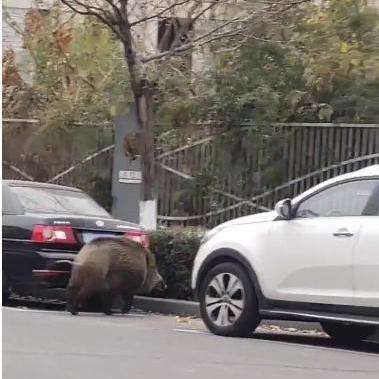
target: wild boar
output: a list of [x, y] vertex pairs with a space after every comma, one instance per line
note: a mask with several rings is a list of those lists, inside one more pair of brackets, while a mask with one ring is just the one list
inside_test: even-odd
[[68, 301], [67, 308], [73, 315], [77, 314], [80, 308], [93, 296], [99, 296], [104, 314], [110, 314], [114, 300], [119, 294], [127, 302], [131, 300], [134, 294], [145, 294], [150, 292], [154, 289], [163, 290], [167, 287], [157, 269], [155, 257], [152, 252], [136, 242], [122, 238], [103, 237], [92, 241], [81, 248], [72, 266], [70, 281], [67, 288], [68, 292]]

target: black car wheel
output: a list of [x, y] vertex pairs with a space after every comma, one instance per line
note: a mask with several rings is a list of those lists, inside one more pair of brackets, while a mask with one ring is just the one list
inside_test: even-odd
[[206, 276], [200, 288], [200, 307], [202, 318], [209, 330], [218, 335], [227, 336], [238, 336], [243, 337], [252, 333], [258, 325], [260, 321], [258, 309], [258, 304], [253, 285], [243, 268], [238, 264], [227, 262], [215, 266]]
[[346, 323], [330, 322], [322, 322], [321, 325], [324, 331], [332, 338], [337, 341], [341, 343], [355, 343], [365, 339], [375, 332], [375, 326], [367, 325], [362, 325]]
[[10, 296], [11, 292], [6, 275], [5, 274], [3, 270], [2, 273], [2, 302], [3, 304], [7, 302]]

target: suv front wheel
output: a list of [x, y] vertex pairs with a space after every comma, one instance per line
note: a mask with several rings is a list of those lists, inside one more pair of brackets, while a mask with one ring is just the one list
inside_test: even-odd
[[338, 342], [346, 344], [347, 343], [354, 343], [358, 342], [367, 338], [375, 332], [375, 326], [367, 325], [363, 325], [347, 323], [322, 322], [321, 325], [323, 329], [330, 337], [334, 339]]
[[258, 325], [260, 321], [257, 300], [253, 285], [250, 280], [245, 271], [240, 265], [231, 262], [227, 262], [218, 265], [209, 271], [202, 283], [200, 290], [200, 307], [202, 318], [209, 330], [218, 335], [227, 336], [246, 336], [252, 333]]

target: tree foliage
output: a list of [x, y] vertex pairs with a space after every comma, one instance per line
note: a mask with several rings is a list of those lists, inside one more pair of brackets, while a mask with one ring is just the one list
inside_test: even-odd
[[[163, 112], [156, 114], [175, 125], [181, 131], [191, 136], [196, 134], [188, 125], [196, 120], [200, 126], [213, 124], [213, 133], [225, 133], [213, 141], [214, 158], [211, 164], [221, 168], [217, 176], [221, 183], [226, 176], [233, 175], [233, 186], [238, 188], [237, 193], [249, 193], [271, 188], [283, 182], [286, 165], [281, 148], [289, 136], [272, 127], [272, 122], [324, 122], [379, 123], [379, 19], [378, 10], [371, 7], [361, 0], [323, 2], [319, 4], [305, 4], [281, 14], [251, 25], [246, 38], [239, 40], [239, 44], [222, 42], [216, 45], [213, 62], [199, 79], [195, 75], [187, 86], [184, 78], [173, 74], [170, 80], [172, 90], [163, 95], [170, 100], [162, 103]], [[253, 156], [264, 150], [255, 169], [260, 178], [254, 182], [250, 166], [244, 163], [246, 151]], [[178, 89], [186, 88], [187, 92]]]
[[73, 11], [84, 16], [93, 17], [100, 21], [110, 29], [122, 44], [130, 78], [130, 83], [135, 103], [136, 115], [140, 145], [139, 153], [141, 157], [143, 184], [143, 201], [155, 199], [154, 188], [154, 134], [155, 130], [153, 117], [154, 111], [153, 97], [158, 83], [149, 76], [152, 63], [160, 62], [159, 66], [169, 58], [175, 56], [191, 55], [195, 50], [199, 50], [216, 42], [238, 40], [248, 29], [249, 25], [264, 17], [269, 17], [299, 4], [311, 0], [299, 0], [292, 2], [285, 0], [255, 2], [251, 1], [231, 3], [218, 0], [205, 1], [201, 0], [164, 0], [160, 2], [145, 0], [131, 2], [127, 0], [60, 0], [63, 4]]
[[[191, 91], [185, 95], [175, 96], [175, 101], [164, 105], [166, 120], [170, 115], [177, 121], [191, 119], [217, 121], [226, 129], [234, 129], [249, 120], [255, 124], [266, 125], [270, 122], [364, 122], [371, 123], [379, 122], [379, 17], [378, 10], [370, 6], [363, 0], [350, 0], [344, 1], [323, 1], [319, 4], [304, 4], [300, 7], [292, 8], [285, 13], [252, 24], [245, 38], [236, 46], [230, 43], [218, 44], [218, 53], [213, 56], [215, 64], [204, 73], [200, 81], [193, 81]], [[176, 106], [179, 101], [182, 112], [177, 116]], [[175, 105], [170, 113], [170, 103]], [[176, 80], [180, 83], [180, 77], [176, 76]]]
[[26, 18], [24, 37], [24, 44], [31, 59], [32, 71], [32, 83], [25, 83], [21, 79], [14, 62], [14, 52], [8, 51], [3, 59], [3, 76], [5, 71], [3, 86], [3, 97], [4, 114], [9, 117], [37, 117], [44, 127], [68, 127], [76, 123], [100, 123], [110, 121], [130, 102], [130, 94], [128, 76], [121, 54], [119, 43], [115, 40], [109, 30], [94, 20], [83, 20], [79, 22], [77, 18], [69, 17], [58, 7], [53, 7], [47, 15], [36, 9], [31, 9]]
[[347, 0], [343, 2], [334, 0], [326, 2], [320, 8], [308, 6], [302, 23], [298, 23], [292, 39], [296, 48], [304, 52], [302, 56], [304, 68], [303, 74], [304, 82], [304, 91], [316, 104], [326, 104], [325, 112], [320, 111], [318, 115], [319, 119], [331, 120], [339, 122], [378, 122], [379, 118], [379, 15], [378, 10], [370, 6], [363, 0]]
[[[119, 42], [115, 40], [108, 29], [94, 20], [80, 19], [64, 12], [59, 6], [55, 6], [45, 13], [39, 9], [30, 9], [25, 20], [25, 28], [13, 25], [23, 36], [24, 46], [29, 56], [30, 70], [32, 74], [29, 81], [23, 81], [26, 76], [16, 62], [15, 53], [11, 50], [6, 51], [3, 57], [3, 117], [20, 119], [35, 118], [39, 119], [39, 124], [11, 123], [3, 130], [4, 146], [4, 160], [9, 162], [37, 181], [49, 181], [58, 174], [81, 161], [89, 154], [112, 143], [112, 130], [102, 126], [113, 121], [114, 117], [126, 108], [131, 100], [128, 72], [125, 66]], [[63, 184], [78, 186], [88, 192], [109, 210], [111, 203], [110, 191], [111, 179], [111, 160], [99, 160], [88, 170], [85, 165], [79, 165], [77, 169], [65, 176]], [[11, 178], [14, 172], [8, 170], [8, 174]]]
[[[165, 51], [164, 59], [144, 70], [144, 74], [155, 86], [155, 114], [159, 125], [168, 125], [166, 129], [179, 128], [199, 120], [220, 120], [226, 124], [234, 125], [251, 118], [255, 123], [270, 121], [378, 122], [379, 84], [379, 13], [363, 0], [331, 1], [291, 8], [282, 15], [272, 16], [251, 24], [244, 32], [245, 37], [216, 41], [212, 63], [199, 72], [188, 73], [180, 67], [184, 60]], [[47, 17], [36, 10], [29, 13], [26, 24], [25, 45], [31, 57], [34, 68], [33, 85], [24, 84], [17, 70], [13, 51], [6, 52], [3, 58], [3, 103], [5, 116], [35, 116], [45, 120], [47, 125], [67, 125], [74, 122], [89, 122], [110, 121], [131, 99], [128, 72], [120, 46], [109, 28], [92, 18], [80, 22], [62, 13], [61, 8], [55, 7]], [[155, 128], [160, 133], [165, 128]]]

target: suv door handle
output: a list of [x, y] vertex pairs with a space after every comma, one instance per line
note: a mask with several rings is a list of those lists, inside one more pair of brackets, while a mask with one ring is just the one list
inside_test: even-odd
[[348, 229], [344, 228], [342, 228], [333, 233], [333, 236], [338, 237], [350, 237], [354, 236], [354, 233], [351, 233]]

